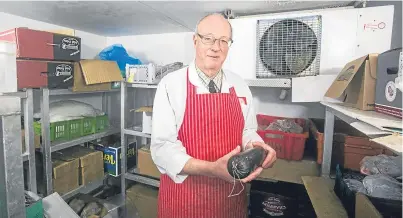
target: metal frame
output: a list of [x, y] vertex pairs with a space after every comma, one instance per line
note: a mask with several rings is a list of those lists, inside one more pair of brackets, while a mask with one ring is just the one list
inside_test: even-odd
[[[91, 94], [102, 94], [102, 110], [109, 114], [108, 96], [106, 96], [106, 92], [111, 92], [113, 91], [82, 92], [73, 92], [69, 90], [65, 89], [55, 90], [50, 90], [47, 88], [41, 88], [41, 124], [42, 142], [41, 149], [43, 161], [44, 173], [44, 180], [46, 189], [44, 194], [47, 196], [53, 193], [52, 174], [53, 169], [52, 162], [52, 152], [58, 151], [64, 149], [71, 147], [100, 138], [120, 132], [119, 129], [111, 128], [103, 132], [90, 135], [82, 137], [68, 141], [56, 142], [54, 143], [50, 142], [50, 119], [49, 114], [50, 96], [68, 95]], [[70, 192], [61, 197], [67, 198], [75, 194], [84, 190], [86, 191], [94, 189], [103, 183], [95, 182], [84, 186], [81, 186], [77, 189]], [[119, 90], [113, 90], [114, 93]]]
[[25, 211], [25, 207], [23, 167], [21, 132], [21, 99], [18, 97], [0, 97], [2, 103], [4, 107], [0, 109], [0, 162], [3, 162], [0, 165], [0, 209], [2, 217], [26, 217]]
[[[326, 111], [325, 116], [324, 142], [323, 160], [322, 164], [321, 175], [326, 177], [330, 175], [331, 164], [332, 154], [333, 141], [334, 127], [335, 117], [339, 118], [345, 122], [350, 125], [353, 123], [361, 122], [360, 123], [367, 126], [372, 126], [364, 121], [356, 119], [352, 114], [349, 115], [335, 108], [333, 108], [331, 103], [322, 102], [322, 105], [324, 105]], [[370, 135], [370, 133], [366, 133], [369, 138], [376, 138], [384, 135], [381, 134], [379, 135]], [[353, 127], [365, 134], [365, 132], [362, 131], [355, 126]], [[386, 146], [385, 147], [393, 152], [396, 152]], [[387, 123], [390, 120], [385, 119]], [[371, 115], [374, 116], [379, 116], [377, 115]], [[393, 118], [389, 119], [392, 120]]]
[[[126, 180], [129, 180], [156, 187], [159, 187], [159, 180], [146, 177], [141, 175], [135, 174], [136, 170], [132, 173], [127, 172], [127, 160], [126, 156], [127, 150], [127, 141], [126, 137], [129, 135], [132, 136], [141, 137], [142, 140], [146, 140], [147, 138], [151, 138], [151, 135], [126, 127], [126, 116], [128, 112], [126, 103], [127, 97], [127, 88], [135, 88], [156, 89], [158, 85], [139, 84], [127, 83], [123, 81], [121, 84], [121, 97], [120, 95], [121, 103], [121, 147], [122, 151], [121, 168], [121, 196], [125, 202], [126, 196]], [[136, 155], [138, 154], [139, 144], [140, 143], [136, 143]], [[136, 162], [138, 159], [136, 157]]]

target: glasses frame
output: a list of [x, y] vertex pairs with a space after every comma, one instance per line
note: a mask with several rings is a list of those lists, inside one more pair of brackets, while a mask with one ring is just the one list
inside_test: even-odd
[[[219, 40], [218, 43], [219, 41], [219, 46], [222, 47], [220, 39], [221, 41], [222, 37], [220, 38], [216, 38], [213, 36], [210, 37], [213, 38], [213, 43], [211, 44], [206, 43], [202, 40], [204, 39], [208, 36], [204, 35], [201, 35], [200, 33], [196, 33], [199, 37], [200, 38], [202, 43], [206, 45], [214, 45], [217, 40]], [[226, 47], [230, 48], [233, 43], [233, 41], [230, 37], [227, 44], [228, 46]]]

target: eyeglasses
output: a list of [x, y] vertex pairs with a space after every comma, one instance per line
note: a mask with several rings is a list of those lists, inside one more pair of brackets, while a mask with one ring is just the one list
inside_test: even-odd
[[214, 38], [214, 37], [209, 35], [205, 36], [202, 35], [198, 33], [197, 34], [201, 39], [202, 43], [208, 45], [214, 45], [217, 39], [219, 42], [219, 46], [222, 47], [227, 48], [225, 47], [230, 47], [233, 42], [233, 40], [226, 37], [222, 37], [218, 39]]

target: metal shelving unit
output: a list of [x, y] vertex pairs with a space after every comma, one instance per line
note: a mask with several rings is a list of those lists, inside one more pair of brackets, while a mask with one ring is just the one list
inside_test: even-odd
[[[324, 141], [324, 147], [322, 169], [321, 176], [329, 176], [330, 174], [332, 151], [332, 147], [334, 128], [334, 123], [335, 117], [337, 117], [368, 136], [369, 138], [374, 139], [378, 138], [385, 135], [392, 135], [392, 132], [385, 127], [402, 128], [402, 120], [394, 117], [378, 113], [374, 111], [362, 111], [354, 108], [343, 106], [339, 104], [332, 103], [326, 102], [320, 102], [325, 107], [326, 111], [325, 118]], [[402, 148], [396, 149], [384, 143], [384, 147], [399, 155], [401, 155]]]
[[[120, 130], [116, 128], [111, 128], [103, 132], [90, 135], [82, 137], [67, 141], [57, 142], [50, 142], [50, 119], [49, 114], [50, 96], [68, 95], [91, 94], [102, 94], [102, 110], [108, 114], [108, 99], [105, 94], [108, 92], [115, 92], [120, 90], [115, 90], [100, 92], [102, 91], [92, 92], [73, 92], [70, 90], [65, 89], [55, 90], [50, 90], [46, 88], [41, 88], [41, 125], [42, 143], [40, 151], [42, 152], [43, 164], [44, 169], [45, 195], [46, 196], [53, 193], [52, 178], [52, 163], [51, 159], [52, 153], [57, 151], [78, 145], [107, 136], [118, 133]], [[89, 184], [85, 186], [81, 186], [77, 189], [72, 191], [64, 196], [65, 199], [84, 190], [94, 189], [100, 186], [100, 181]]]
[[2, 217], [26, 217], [24, 203], [25, 199], [24, 194], [23, 162], [21, 140], [21, 99], [17, 96], [5, 96], [0, 94], [0, 100], [3, 105], [0, 109], [0, 168], [0, 209]]
[[[123, 176], [121, 178], [121, 183], [122, 197], [124, 201], [126, 197], [126, 180], [134, 181], [156, 187], [159, 187], [159, 180], [140, 175], [136, 173], [136, 168], [133, 173], [127, 171], [127, 160], [126, 156], [127, 152], [127, 145], [126, 147], [127, 142], [126, 137], [129, 136], [141, 137], [142, 139], [151, 138], [151, 135], [139, 131], [135, 128], [127, 127], [126, 124], [126, 114], [128, 110], [126, 106], [127, 94], [127, 88], [157, 89], [157, 85], [141, 84], [135, 84], [131, 83], [121, 82], [121, 142], [122, 149], [121, 170]], [[136, 150], [136, 154], [138, 153], [137, 150], [139, 146], [137, 143]]]

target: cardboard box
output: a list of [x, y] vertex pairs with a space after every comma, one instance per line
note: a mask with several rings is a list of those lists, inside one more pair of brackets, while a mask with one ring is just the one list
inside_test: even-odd
[[[113, 145], [107, 146], [101, 145], [103, 144], [92, 143], [91, 146], [92, 148], [103, 152], [103, 157], [104, 169], [106, 173], [115, 177], [119, 176], [121, 173], [121, 156], [122, 158], [120, 143], [117, 143]], [[136, 153], [135, 155], [136, 147], [136, 142], [133, 142], [127, 145], [127, 169], [130, 169], [136, 166]]]
[[59, 34], [72, 36], [76, 36], [76, 33], [74, 29], [48, 29], [50, 30], [45, 30], [52, 33], [54, 33]]
[[158, 204], [158, 189], [140, 184], [136, 184], [129, 188], [126, 192], [126, 203], [128, 210], [128, 214], [135, 214], [136, 211], [139, 215], [139, 218], [157, 218]]
[[17, 81], [18, 89], [29, 88], [39, 88], [43, 87], [54, 88], [68, 88], [73, 86], [74, 64], [69, 62], [49, 61], [25, 60], [17, 60]]
[[65, 194], [79, 187], [79, 180], [78, 176], [79, 170], [79, 160], [77, 159], [70, 159], [60, 160], [52, 158], [53, 170], [53, 186], [54, 192], [57, 192], [61, 195]]
[[101, 91], [106, 91], [110, 90], [114, 88], [118, 88], [121, 86], [116, 86], [116, 82], [119, 82], [123, 80], [119, 67], [115, 61], [93, 60], [82, 60], [79, 62], [75, 63], [74, 81], [73, 90], [75, 92]]
[[155, 164], [152, 159], [151, 155], [150, 150], [142, 148], [138, 150], [138, 173], [144, 175], [156, 178], [160, 178], [161, 173], [160, 172]]
[[35, 30], [26, 28], [17, 28], [9, 30], [0, 33], [0, 40], [5, 41], [17, 43], [17, 53], [16, 51], [17, 58], [27, 59], [28, 58], [47, 60], [72, 61], [79, 61], [81, 58], [81, 39], [78, 37], [42, 31]]
[[277, 159], [275, 163], [272, 168], [267, 169], [263, 170], [257, 179], [260, 180], [276, 180], [294, 183], [303, 184], [301, 177], [304, 176], [319, 176], [320, 172], [320, 168], [318, 164], [317, 164], [315, 160], [306, 160], [304, 159], [300, 161], [290, 161], [282, 159]]
[[56, 159], [62, 160], [71, 159], [77, 159], [79, 162], [79, 170], [78, 174], [79, 178], [79, 185], [85, 185], [98, 179], [101, 179], [104, 175], [103, 155], [102, 152], [84, 147], [80, 146], [76, 146], [56, 152], [52, 156]]
[[153, 107], [151, 106], [143, 106], [145, 107], [141, 107], [138, 109], [134, 111], [137, 112], [141, 112], [142, 114], [142, 132], [147, 134], [151, 134], [152, 130], [152, 113]]
[[398, 48], [383, 53], [378, 56], [378, 61], [377, 76], [376, 87], [375, 106], [375, 110], [379, 112], [397, 117], [402, 119], [402, 107], [403, 75], [403, 59], [402, 48]]
[[374, 110], [375, 100], [375, 88], [376, 78], [377, 62], [378, 54], [369, 54], [346, 64], [335, 80], [329, 88], [325, 95], [326, 96], [341, 101], [344, 105], [357, 108], [363, 110]]

